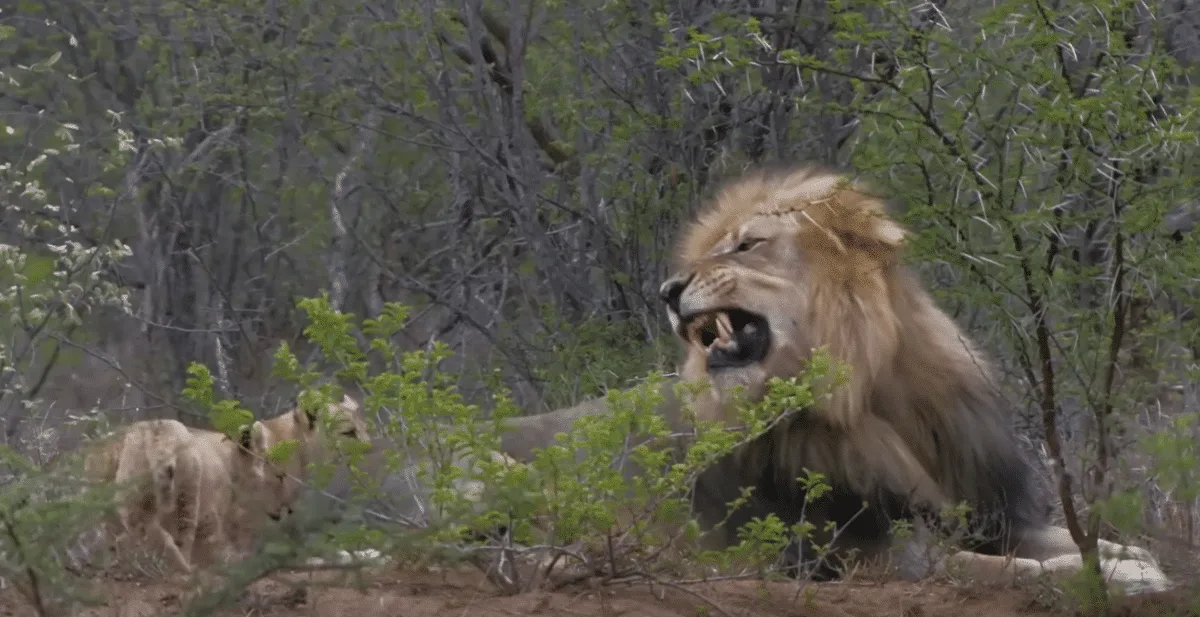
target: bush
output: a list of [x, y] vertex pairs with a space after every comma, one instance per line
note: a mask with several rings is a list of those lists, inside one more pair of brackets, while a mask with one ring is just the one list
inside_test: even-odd
[[[437, 368], [450, 354], [440, 342], [427, 350], [401, 351], [391, 339], [406, 323], [408, 308], [389, 303], [379, 318], [355, 323], [351, 316], [332, 310], [325, 296], [298, 302], [310, 320], [304, 335], [322, 350], [323, 360], [313, 366], [302, 365], [285, 344], [276, 352], [275, 374], [302, 387], [301, 399], [316, 410], [342, 398], [338, 387], [320, 380], [326, 371], [363, 389], [363, 409], [384, 436], [385, 472], [359, 473], [358, 466], [366, 454], [361, 449], [337, 460], [311, 464], [308, 479], [318, 488], [328, 481], [337, 465], [349, 466], [355, 487], [338, 517], [309, 519], [312, 525], [272, 536], [270, 553], [287, 556], [277, 567], [338, 550], [353, 551], [372, 546], [405, 560], [426, 563], [468, 560], [491, 573], [492, 580], [509, 593], [528, 589], [549, 579], [562, 583], [594, 576], [606, 581], [651, 580], [705, 571], [757, 576], [775, 569], [782, 548], [795, 534], [810, 535], [811, 525], [787, 529], [774, 517], [748, 525], [741, 544], [723, 551], [699, 551], [692, 543], [701, 531], [689, 511], [688, 490], [699, 471], [778, 421], [783, 413], [813, 404], [820, 393], [814, 385], [835, 369], [826, 354], [817, 352], [804, 379], [773, 380], [768, 397], [758, 404], [741, 406], [742, 428], [735, 430], [700, 421], [681, 452], [664, 419], [655, 413], [664, 377], [656, 372], [634, 387], [606, 395], [611, 414], [581, 417], [570, 434], [561, 434], [526, 463], [495, 461], [506, 419], [519, 414], [498, 379], [492, 386], [489, 413], [463, 401], [450, 377]], [[388, 513], [389, 525], [362, 514], [369, 504], [388, 501], [380, 492], [388, 474], [408, 474], [416, 479], [412, 489], [423, 512], [419, 518]], [[211, 409], [215, 426], [235, 427], [249, 419], [234, 401], [212, 401], [210, 375], [196, 366], [188, 395]], [[811, 498], [819, 498], [827, 487], [819, 474], [810, 476]], [[629, 478], [615, 462], [634, 462], [641, 472]]]

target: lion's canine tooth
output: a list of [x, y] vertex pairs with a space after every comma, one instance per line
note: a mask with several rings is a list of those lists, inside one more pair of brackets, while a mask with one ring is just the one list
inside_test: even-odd
[[692, 344], [701, 349], [706, 349], [702, 342], [703, 338], [702, 333], [703, 328], [706, 322], [703, 317], [694, 320], [690, 325], [688, 329], [688, 338]]
[[718, 332], [718, 339], [724, 342], [729, 342], [733, 340], [733, 327], [729, 316], [726, 312], [716, 313], [715, 320]]

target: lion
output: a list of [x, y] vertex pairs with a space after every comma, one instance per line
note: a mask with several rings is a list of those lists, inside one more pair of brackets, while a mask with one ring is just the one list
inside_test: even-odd
[[[256, 468], [248, 461], [232, 466], [226, 465], [233, 442], [223, 433], [208, 429], [185, 427], [194, 442], [193, 451], [207, 464], [222, 471], [208, 477], [209, 488], [221, 492], [216, 499], [222, 502], [209, 511], [232, 518], [226, 521], [205, 517], [198, 521], [202, 560], [229, 560], [234, 553], [244, 553], [266, 517], [277, 520], [290, 513], [297, 494], [296, 484], [288, 479], [302, 477], [307, 463], [329, 456], [329, 444], [325, 437], [331, 435], [369, 443], [368, 427], [357, 402], [345, 395], [340, 403], [329, 405], [324, 418], [295, 405], [287, 412], [251, 425], [252, 433], [243, 433], [242, 446], [249, 446], [261, 465]], [[81, 458], [85, 479], [98, 483], [111, 483], [116, 481], [127, 438], [131, 433], [140, 432], [146, 420], [118, 427], [115, 431], [88, 442], [75, 455], [58, 457], [47, 464], [52, 468], [58, 468], [77, 458]], [[281, 469], [273, 467], [271, 476], [259, 478], [252, 475], [246, 478], [236, 475], [248, 470], [263, 474], [262, 456], [270, 447], [286, 439], [300, 442], [289, 462]], [[102, 520], [104, 527], [123, 527], [119, 520]], [[253, 490], [229, 491], [243, 482], [253, 486]], [[179, 562], [175, 555], [170, 555], [173, 562]], [[185, 426], [171, 419], [176, 426]]]
[[220, 433], [220, 440], [193, 435], [181, 422], [167, 418], [134, 422], [124, 432], [114, 481], [130, 491], [118, 497], [117, 510], [122, 529], [116, 540], [117, 547], [125, 546], [132, 538], [143, 538], [164, 551], [174, 566], [186, 573], [194, 570], [193, 549], [198, 538], [207, 546], [227, 547], [226, 528], [237, 516], [232, 510], [236, 494], [258, 494], [264, 484], [262, 460], [267, 448], [262, 423], [256, 422], [242, 432], [239, 443]]
[[[317, 414], [303, 410], [300, 405], [294, 403], [289, 411], [261, 421], [275, 434], [289, 434], [310, 446], [319, 433], [318, 429], [331, 428], [330, 433], [342, 437], [366, 442], [370, 442], [369, 429], [358, 402], [344, 394], [341, 403], [327, 405], [328, 414], [325, 425]], [[97, 482], [111, 482], [115, 476], [118, 461], [121, 455], [121, 443], [131, 424], [118, 427], [110, 432], [90, 440], [75, 453], [81, 455], [85, 478]], [[75, 457], [63, 453], [46, 464], [53, 467], [64, 464]], [[211, 429], [187, 427], [192, 434], [221, 434]], [[310, 448], [307, 456], [317, 453]]]
[[[850, 368], [850, 381], [813, 408], [790, 414], [770, 430], [701, 473], [691, 495], [697, 517], [717, 546], [736, 543], [736, 529], [753, 518], [774, 514], [790, 526], [803, 515], [820, 532], [829, 521], [841, 528], [832, 545], [838, 555], [880, 556], [892, 547], [891, 526], [895, 520], [921, 520], [944, 507], [967, 502], [969, 535], [982, 538], [942, 562], [988, 577], [1004, 571], [1024, 574], [1083, 567], [1068, 531], [1048, 524], [1050, 505], [1038, 494], [1035, 469], [1020, 451], [990, 365], [949, 315], [942, 311], [901, 259], [907, 232], [887, 214], [883, 198], [843, 174], [804, 165], [798, 168], [754, 171], [724, 186], [681, 235], [671, 275], [659, 288], [670, 324], [683, 350], [679, 381], [704, 385], [685, 402], [668, 383], [658, 410], [676, 430], [686, 430], [684, 407], [691, 407], [697, 419], [734, 423], [734, 395], [760, 400], [770, 378], [799, 376], [815, 348], [821, 347]], [[606, 413], [604, 399], [593, 399], [571, 408], [511, 420], [501, 450], [524, 461], [583, 415]], [[1159, 590], [1170, 584], [1147, 550], [1101, 541], [1107, 574], [1134, 590]], [[823, 473], [833, 489], [828, 496], [804, 506], [804, 487], [795, 480], [806, 469]], [[743, 487], [754, 487], [748, 503], [732, 513], [726, 508]], [[812, 557], [789, 547], [793, 563]], [[821, 577], [838, 576], [824, 567]]]
[[117, 504], [117, 515], [122, 527], [116, 539], [116, 546], [125, 547], [134, 537], [143, 538], [163, 552], [174, 565], [185, 572], [191, 572], [191, 532], [177, 539], [175, 531], [189, 530], [194, 533], [198, 516], [196, 501], [201, 497], [199, 485], [201, 472], [198, 454], [190, 447], [191, 437], [184, 425], [177, 421], [163, 419], [134, 423], [124, 434], [114, 476], [114, 482], [130, 484], [130, 494], [121, 496]]
[[201, 490], [207, 497], [198, 526], [197, 538], [202, 539], [195, 561], [203, 563], [230, 563], [239, 557], [245, 556], [252, 537], [260, 529], [264, 518], [279, 519], [281, 510], [288, 506], [274, 490], [275, 480], [266, 457], [275, 442], [265, 421], [254, 421], [240, 432], [236, 440], [221, 432], [189, 429], [192, 449], [197, 453], [205, 473], [201, 483]]
[[327, 405], [328, 414], [323, 418], [297, 405], [290, 411], [262, 422], [268, 449], [283, 441], [296, 441], [298, 445], [285, 460], [268, 464], [268, 490], [263, 496], [267, 504], [269, 518], [277, 521], [293, 513], [293, 506], [304, 486], [310, 463], [329, 463], [336, 455], [335, 443], [329, 439], [349, 439], [367, 444], [369, 450], [375, 448], [358, 402], [345, 394], [341, 402]]

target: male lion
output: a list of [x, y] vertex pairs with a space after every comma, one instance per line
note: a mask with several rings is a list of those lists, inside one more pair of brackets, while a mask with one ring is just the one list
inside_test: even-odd
[[[987, 362], [900, 261], [907, 232], [886, 215], [882, 198], [838, 174], [803, 166], [797, 169], [751, 173], [725, 187], [682, 235], [672, 275], [659, 289], [674, 331], [685, 350], [680, 379], [708, 384], [691, 402], [698, 419], [733, 421], [730, 402], [737, 386], [751, 402], [762, 397], [769, 378], [799, 375], [813, 348], [822, 347], [851, 369], [849, 382], [813, 408], [789, 415], [777, 426], [702, 473], [691, 495], [700, 523], [711, 529], [728, 514], [726, 506], [744, 486], [754, 487], [750, 500], [709, 536], [720, 544], [737, 542], [736, 529], [752, 518], [774, 514], [790, 525], [800, 520], [805, 489], [795, 480], [806, 469], [824, 473], [834, 490], [805, 508], [804, 515], [820, 532], [830, 520], [841, 528], [833, 547], [839, 554], [856, 548], [862, 557], [880, 556], [891, 545], [890, 524], [964, 501], [971, 507], [967, 529], [983, 539], [952, 558], [980, 574], [994, 574], [1010, 563], [1017, 573], [1078, 569], [1082, 562], [1066, 530], [1047, 525], [1048, 507], [1036, 491], [1033, 467], [1021, 454]], [[568, 409], [513, 420], [502, 449], [519, 460], [528, 460], [534, 448], [547, 446], [579, 416], [606, 412], [603, 399], [594, 399]], [[1140, 560], [1106, 561], [1106, 573], [1133, 590], [1158, 590], [1169, 584], [1148, 552], [1102, 541], [1102, 552], [1132, 554]], [[681, 402], [668, 383], [659, 410], [676, 429], [686, 430]]]

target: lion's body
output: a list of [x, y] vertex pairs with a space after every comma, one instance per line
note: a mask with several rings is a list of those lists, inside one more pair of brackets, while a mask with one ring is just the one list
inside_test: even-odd
[[[190, 572], [195, 562], [194, 548], [199, 545], [205, 560], [226, 559], [229, 548], [229, 532], [235, 530], [242, 517], [237, 505], [238, 496], [259, 494], [264, 484], [261, 460], [264, 450], [263, 441], [246, 439], [245, 448], [223, 435], [195, 435], [183, 424], [174, 420], [159, 419], [135, 422], [125, 429], [113, 482], [128, 487], [129, 492], [118, 499], [117, 510], [122, 529], [116, 545], [123, 546], [131, 539], [143, 538], [162, 549], [178, 569]], [[249, 432], [261, 434], [261, 424], [255, 423]]]
[[173, 564], [186, 572], [191, 570], [191, 552], [202, 496], [200, 485], [203, 469], [197, 452], [190, 447], [191, 437], [183, 424], [173, 420], [150, 420], [133, 424], [125, 432], [114, 475], [115, 483], [129, 485], [130, 493], [118, 501], [117, 510], [123, 530], [117, 544], [123, 545], [127, 538], [144, 538], [164, 551]]
[[[815, 407], [796, 413], [702, 474], [692, 495], [699, 522], [711, 527], [726, 516], [726, 505], [746, 486], [756, 487], [748, 503], [733, 514], [717, 541], [735, 543], [736, 528], [751, 518], [774, 514], [790, 524], [799, 519], [805, 491], [795, 479], [806, 469], [824, 473], [833, 488], [831, 496], [807, 505], [806, 518], [820, 530], [828, 520], [842, 528], [834, 548], [859, 550], [868, 558], [889, 548], [891, 522], [965, 502], [971, 507], [967, 527], [978, 536], [957, 559], [994, 569], [1007, 554], [1039, 561], [1073, 551], [1071, 539], [1047, 524], [1048, 505], [1037, 488], [1034, 468], [1022, 454], [988, 364], [953, 320], [939, 309], [914, 275], [899, 262], [906, 232], [886, 215], [882, 199], [836, 175], [808, 168], [782, 173], [752, 173], [724, 189], [683, 233], [674, 265], [677, 273], [661, 287], [670, 320], [685, 350], [680, 378], [708, 383], [691, 402], [698, 419], [731, 421], [731, 395], [739, 385], [751, 400], [762, 398], [768, 378], [799, 376], [813, 348], [822, 347], [850, 369], [849, 382]], [[568, 409], [516, 420], [504, 443], [504, 451], [520, 460], [546, 445], [578, 415], [604, 412], [604, 402], [596, 399]], [[681, 428], [680, 401], [668, 391], [660, 410], [671, 424]], [[1147, 575], [1159, 587], [1167, 580], [1156, 570]], [[1012, 567], [1041, 568], [1036, 562]], [[1121, 548], [1104, 542], [1102, 549]]]
[[204, 497], [196, 534], [198, 551], [194, 560], [200, 563], [229, 562], [237, 553], [245, 551], [258, 520], [269, 512], [270, 502], [264, 502], [261, 497], [268, 487], [270, 479], [266, 474], [262, 459], [268, 448], [261, 422], [256, 422], [248, 429], [249, 433], [242, 445], [220, 432], [191, 430], [191, 447], [197, 457], [204, 472], [200, 482], [200, 490]]

